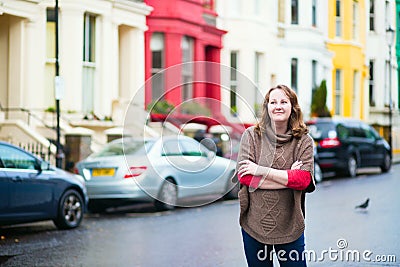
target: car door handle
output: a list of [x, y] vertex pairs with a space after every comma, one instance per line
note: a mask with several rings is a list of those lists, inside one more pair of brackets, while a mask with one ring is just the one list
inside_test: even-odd
[[22, 178], [19, 176], [14, 177], [12, 178], [13, 182], [22, 182]]

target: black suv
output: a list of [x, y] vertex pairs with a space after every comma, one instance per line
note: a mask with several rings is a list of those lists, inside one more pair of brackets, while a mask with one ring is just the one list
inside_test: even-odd
[[357, 168], [364, 167], [380, 167], [383, 172], [387, 172], [391, 167], [391, 157], [389, 144], [376, 132], [374, 128], [363, 122], [358, 120], [352, 119], [324, 118], [317, 118], [307, 122], [311, 135], [315, 141], [320, 166], [323, 172], [332, 172], [339, 173], [353, 177], [357, 175]]

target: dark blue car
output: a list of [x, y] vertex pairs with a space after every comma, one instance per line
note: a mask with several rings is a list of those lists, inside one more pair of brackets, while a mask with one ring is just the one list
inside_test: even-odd
[[79, 226], [82, 220], [88, 200], [84, 179], [78, 175], [69, 173], [55, 167], [22, 149], [8, 143], [0, 141], [0, 225], [5, 225], [46, 220], [53, 220], [54, 224], [60, 229], [71, 229]]
[[374, 128], [366, 123], [359, 120], [347, 118], [316, 118], [307, 122], [310, 132], [316, 143], [317, 152], [319, 164], [323, 172], [333, 172], [353, 177], [357, 176], [357, 169], [367, 167], [380, 167], [383, 172], [388, 172], [391, 167], [391, 156], [389, 144], [378, 134]]

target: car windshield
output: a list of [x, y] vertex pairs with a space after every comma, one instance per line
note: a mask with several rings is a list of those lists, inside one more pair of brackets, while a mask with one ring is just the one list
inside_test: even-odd
[[98, 152], [91, 155], [92, 158], [103, 157], [114, 156], [118, 156], [126, 154], [130, 155], [139, 154], [145, 154], [150, 148], [154, 143], [153, 141], [143, 140], [125, 140], [123, 143], [121, 139], [121, 141], [108, 143]]
[[308, 125], [310, 133], [313, 138], [318, 140], [324, 138], [331, 138], [332, 133], [335, 132], [335, 125], [331, 123], [319, 123], [315, 124], [312, 124]]

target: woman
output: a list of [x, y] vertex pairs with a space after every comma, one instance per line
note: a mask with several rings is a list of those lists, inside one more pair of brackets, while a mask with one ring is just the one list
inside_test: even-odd
[[281, 266], [306, 266], [306, 262], [303, 256], [304, 246], [304, 215], [302, 209], [302, 193], [306, 188], [310, 191], [314, 190], [313, 171], [313, 142], [303, 121], [303, 116], [295, 92], [286, 86], [278, 85], [277, 87], [271, 88], [265, 97], [261, 120], [257, 125], [247, 129], [242, 136], [238, 158], [238, 174], [239, 180], [242, 185], [239, 195], [240, 203], [240, 223], [242, 230], [245, 254], [249, 266], [273, 266], [272, 250], [274, 249]]

